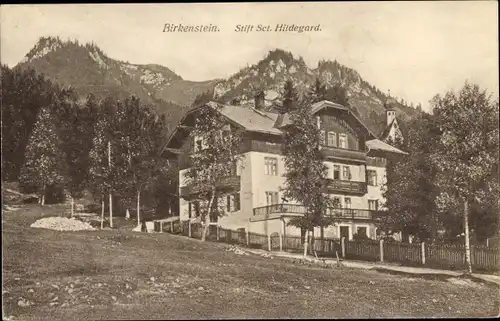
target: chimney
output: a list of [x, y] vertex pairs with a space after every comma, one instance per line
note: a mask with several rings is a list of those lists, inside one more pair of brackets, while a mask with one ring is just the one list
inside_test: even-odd
[[254, 97], [254, 108], [258, 110], [262, 110], [264, 107], [265, 93], [261, 90], [257, 92], [257, 93]]

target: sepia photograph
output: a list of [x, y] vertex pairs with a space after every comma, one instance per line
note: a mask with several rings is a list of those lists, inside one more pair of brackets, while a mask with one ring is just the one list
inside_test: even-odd
[[340, 1], [336, 2], [285, 2], [110, 4], [12, 4], [0, 6], [1, 165], [2, 217], [2, 320], [123, 320], [472, 318], [500, 316], [499, 62], [498, 1]]

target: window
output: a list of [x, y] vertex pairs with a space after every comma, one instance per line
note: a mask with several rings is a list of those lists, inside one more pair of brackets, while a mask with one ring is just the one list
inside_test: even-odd
[[271, 205], [278, 204], [279, 202], [279, 197], [278, 192], [265, 192], [266, 194], [266, 203], [267, 205]]
[[351, 180], [352, 175], [351, 177], [350, 167], [348, 166], [344, 166], [343, 169], [343, 179], [346, 180]]
[[368, 179], [368, 185], [373, 186], [377, 186], [377, 172], [374, 170], [369, 170], [367, 171]]
[[328, 146], [337, 146], [337, 134], [334, 132], [328, 132], [328, 140], [327, 142]]
[[239, 211], [240, 209], [240, 193], [233, 193], [235, 194], [227, 195], [227, 204], [226, 208], [227, 212], [232, 212]]
[[191, 218], [198, 217], [200, 214], [200, 206], [199, 201], [192, 201], [194, 202], [189, 202], [188, 206], [188, 210], [189, 218]]
[[357, 227], [357, 235], [360, 236], [367, 236], [367, 228], [365, 227]]
[[322, 130], [320, 132], [320, 145], [325, 145], [325, 132], [326, 131]]
[[336, 180], [340, 180], [340, 166], [338, 165], [334, 165], [333, 174], [333, 178]]
[[201, 136], [195, 136], [194, 139], [194, 152], [196, 152], [207, 148], [208, 146], [207, 139]]
[[346, 134], [339, 134], [339, 147], [342, 148], [347, 149], [348, 147], [347, 138]]
[[350, 232], [349, 234], [350, 227], [348, 226], [340, 226], [339, 229], [340, 238], [344, 238], [347, 240], [351, 239], [349, 237]]
[[345, 209], [346, 208], [350, 209], [351, 207], [351, 198], [347, 197], [345, 197], [344, 201], [345, 205]]
[[378, 210], [378, 200], [368, 200], [368, 204], [369, 210]]
[[336, 208], [341, 208], [341, 198], [339, 197], [333, 197], [333, 207]]
[[275, 158], [265, 157], [264, 161], [265, 165], [265, 173], [266, 175], [277, 176], [277, 158]]

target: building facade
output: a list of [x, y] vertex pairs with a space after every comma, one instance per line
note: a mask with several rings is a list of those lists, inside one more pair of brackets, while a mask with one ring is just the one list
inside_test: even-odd
[[[244, 130], [239, 160], [220, 183], [220, 188], [225, 190], [221, 203], [226, 214], [212, 222], [224, 228], [236, 229], [243, 228], [247, 231], [264, 234], [280, 233], [288, 235], [301, 235], [303, 231], [287, 224], [292, 217], [304, 215], [305, 207], [283, 197], [285, 164], [281, 149], [283, 130], [289, 122], [288, 115], [261, 111], [256, 101], [256, 109], [236, 106], [219, 106], [212, 102], [197, 108], [212, 108], [222, 114], [231, 127]], [[328, 170], [328, 188], [326, 192], [336, 201], [337, 206], [328, 210], [328, 215], [334, 215], [337, 223], [324, 229], [315, 231], [315, 235], [321, 235], [331, 238], [345, 237], [351, 240], [356, 233], [372, 238], [376, 238], [376, 227], [374, 223], [379, 215], [384, 215], [384, 200], [382, 194], [382, 188], [385, 182], [387, 153], [405, 153], [380, 140], [346, 107], [327, 101], [323, 101], [313, 105], [312, 109], [321, 132], [321, 147]], [[186, 171], [190, 169], [189, 156], [197, 147], [196, 138], [189, 137], [189, 127], [196, 119], [197, 109], [193, 109], [185, 116], [169, 139], [165, 150], [178, 158], [179, 166], [179, 217], [181, 221], [198, 221], [200, 216], [200, 200], [196, 199], [195, 188], [186, 181]]]

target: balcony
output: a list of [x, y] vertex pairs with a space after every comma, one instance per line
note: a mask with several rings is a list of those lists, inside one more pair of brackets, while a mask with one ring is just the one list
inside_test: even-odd
[[342, 160], [353, 161], [361, 163], [366, 163], [366, 152], [360, 150], [356, 150], [346, 149], [329, 146], [321, 146], [321, 150], [324, 156], [327, 158], [337, 159]]
[[[217, 190], [221, 192], [228, 191], [236, 191], [240, 190], [241, 181], [240, 176], [235, 175], [229, 176], [223, 178], [218, 182], [216, 186]], [[180, 187], [180, 196], [183, 198], [188, 198], [194, 196], [199, 193], [204, 192], [199, 187], [192, 184], [188, 184], [188, 185]]]
[[367, 193], [367, 183], [365, 182], [355, 181], [341, 180], [327, 179], [328, 183], [327, 188], [328, 193], [337, 193], [356, 194], [363, 195]]
[[[379, 219], [382, 214], [383, 216], [385, 212], [365, 209], [336, 208], [335, 208], [328, 208], [326, 215], [341, 219], [352, 220], [375, 220]], [[274, 214], [283, 215], [298, 216], [302, 215], [306, 212], [306, 208], [302, 205], [288, 204], [275, 204], [266, 206], [254, 208], [253, 211], [254, 216], [268, 217]]]

